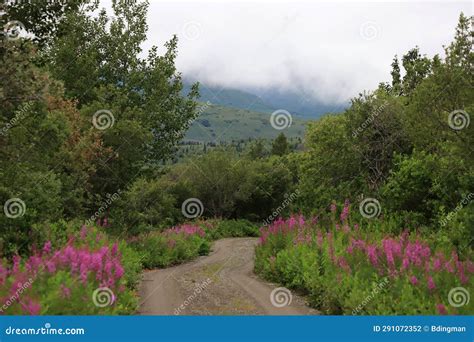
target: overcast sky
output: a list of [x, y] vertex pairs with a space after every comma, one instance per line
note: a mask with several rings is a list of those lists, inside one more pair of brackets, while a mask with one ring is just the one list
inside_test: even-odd
[[196, 78], [207, 84], [243, 89], [277, 87], [302, 90], [320, 100], [329, 103], [344, 101], [362, 91], [376, 88], [379, 82], [390, 80], [390, 65], [394, 54], [401, 55], [418, 44], [422, 52], [430, 56], [443, 51], [442, 47], [452, 40], [460, 11], [472, 16], [473, 6], [470, 1], [458, 2], [449, 0], [432, 2], [396, 1], [387, 2], [323, 1], [300, 2], [272, 1], [175, 1], [150, 0], [148, 19], [149, 29], [148, 39], [145, 48], [155, 45], [160, 46], [174, 34], [179, 36], [179, 56], [177, 60], [178, 69], [186, 76]]

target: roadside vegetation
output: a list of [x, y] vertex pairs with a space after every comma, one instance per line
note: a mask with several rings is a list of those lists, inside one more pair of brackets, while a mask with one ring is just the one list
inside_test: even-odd
[[474, 112], [472, 32], [469, 18], [461, 14], [454, 39], [440, 56], [427, 57], [416, 47], [392, 62], [392, 81], [354, 98], [349, 108], [340, 114], [329, 114], [308, 124], [304, 137], [288, 139], [283, 130], [273, 141], [256, 139], [244, 144], [224, 144], [199, 153], [177, 154], [187, 130], [198, 115], [199, 83], [190, 87], [187, 96], [182, 96], [183, 82], [175, 64], [179, 43], [175, 36], [165, 43], [163, 53], [155, 46], [141, 59], [141, 44], [146, 40], [146, 1], [113, 1], [114, 17], [109, 17], [94, 0], [75, 0], [62, 7], [49, 2], [23, 2], [7, 3], [0, 24], [19, 20], [29, 35], [0, 40], [0, 198], [5, 214], [0, 216], [0, 314], [134, 314], [138, 303], [137, 288], [142, 269], [171, 266], [209, 253], [213, 240], [227, 237], [260, 236], [261, 244], [257, 248], [256, 271], [263, 276], [306, 293], [315, 307], [328, 314], [351, 314], [368, 295], [374, 285], [388, 279], [377, 298], [356, 311], [362, 314], [467, 314], [473, 306], [450, 307], [446, 297], [452, 288], [463, 287], [472, 293], [474, 218], [474, 125], [468, 122]]

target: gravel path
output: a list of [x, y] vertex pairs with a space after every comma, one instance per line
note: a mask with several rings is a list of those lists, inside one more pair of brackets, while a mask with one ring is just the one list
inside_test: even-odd
[[173, 267], [144, 272], [140, 288], [140, 294], [141, 300], [139, 314], [148, 315], [313, 315], [319, 313], [308, 307], [303, 299], [296, 295], [278, 291], [279, 295], [274, 295], [272, 305], [271, 292], [279, 286], [265, 282], [253, 274], [254, 258], [254, 249], [257, 242], [257, 238], [230, 238], [216, 241], [209, 256], [203, 256], [192, 262]]

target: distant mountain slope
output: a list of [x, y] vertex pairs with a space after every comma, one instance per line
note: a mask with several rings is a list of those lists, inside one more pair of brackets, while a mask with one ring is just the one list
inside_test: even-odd
[[302, 92], [294, 91], [283, 91], [276, 89], [266, 89], [259, 94], [259, 92], [255, 91], [264, 102], [270, 103], [277, 108], [282, 108], [297, 116], [310, 119], [316, 119], [327, 113], [337, 113], [342, 111], [349, 106], [349, 103], [345, 104], [343, 103], [325, 104], [318, 101]]
[[[204, 103], [208, 101], [213, 104], [223, 106], [265, 113], [271, 113], [278, 109], [285, 109], [293, 115], [308, 119], [316, 119], [329, 112], [335, 113], [343, 111], [348, 105], [344, 104], [323, 104], [314, 99], [307, 96], [303, 93], [294, 91], [282, 91], [276, 88], [272, 88], [261, 90], [243, 90], [207, 85], [200, 83], [200, 96], [199, 101]], [[187, 94], [190, 89], [191, 83], [186, 81], [184, 84], [183, 94]]]
[[270, 113], [264, 113], [247, 110], [217, 105], [203, 105], [205, 109], [192, 125], [186, 135], [185, 140], [191, 140], [205, 142], [220, 142], [224, 141], [229, 142], [233, 140], [246, 140], [250, 138], [254, 139], [258, 138], [273, 139], [281, 132], [290, 137], [303, 137], [305, 129], [305, 121], [294, 117], [291, 126], [282, 130], [278, 130], [272, 127], [270, 121]]
[[[208, 101], [212, 103], [212, 104], [248, 110], [259, 112], [270, 113], [276, 110], [266, 103], [258, 96], [248, 92], [236, 89], [223, 88], [219, 87], [211, 87], [200, 83], [200, 95], [199, 101], [204, 103]], [[185, 94], [189, 93], [190, 87], [190, 83], [185, 83], [184, 86], [183, 93]]]

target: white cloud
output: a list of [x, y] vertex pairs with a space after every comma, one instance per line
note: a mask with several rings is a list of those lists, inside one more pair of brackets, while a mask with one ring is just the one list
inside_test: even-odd
[[326, 2], [245, 1], [237, 3], [232, 1], [195, 2], [151, 0], [148, 17], [149, 31], [146, 47], [153, 45], [160, 46], [174, 34], [180, 38], [177, 65], [184, 75], [198, 78], [205, 83], [236, 88], [256, 88], [279, 87], [286, 89], [300, 89], [325, 102], [338, 102], [349, 98], [362, 91], [376, 88], [379, 82], [390, 80], [390, 65], [394, 54], [401, 55], [418, 44], [422, 52], [430, 56], [443, 52], [442, 45], [448, 44], [452, 39], [460, 11], [472, 16], [472, 2], [439, 1], [435, 2], [373, 2], [336, 1]]

